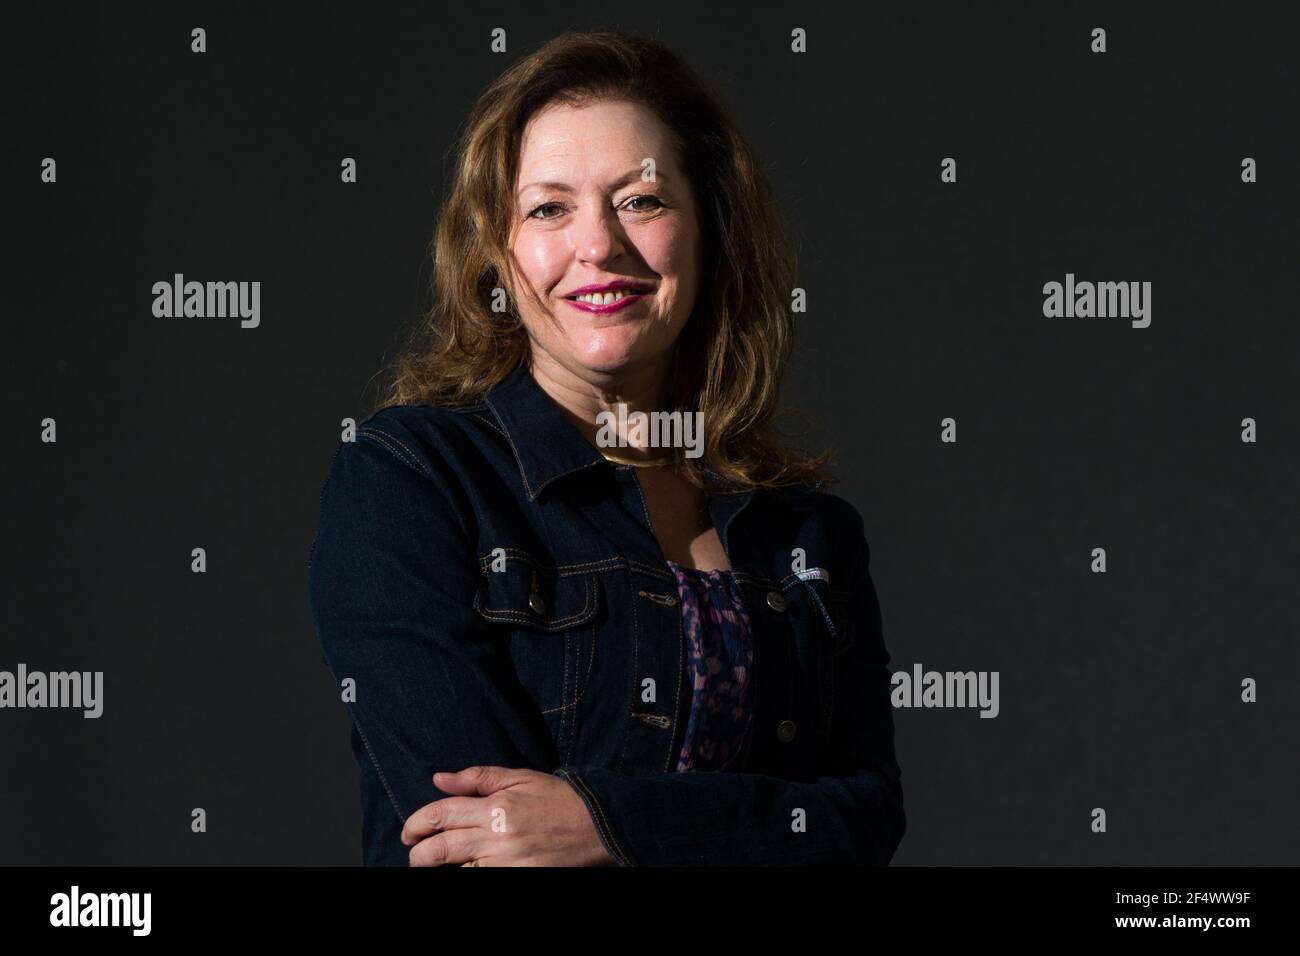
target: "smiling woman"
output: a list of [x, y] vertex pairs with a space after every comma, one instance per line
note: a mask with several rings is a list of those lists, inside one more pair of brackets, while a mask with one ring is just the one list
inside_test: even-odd
[[[672, 350], [696, 302], [702, 251], [694, 198], [679, 167], [671, 132], [645, 105], [621, 100], [594, 100], [579, 106], [549, 105], [532, 117], [523, 135], [519, 177], [526, 183], [518, 192], [524, 213], [514, 225], [511, 241], [513, 286], [525, 292], [519, 299], [522, 322], [531, 340], [533, 375], [547, 392], [568, 406], [561, 396], [623, 390], [660, 404], [667, 398], [657, 386], [667, 382]], [[630, 273], [615, 279], [604, 278], [614, 272]], [[645, 181], [643, 168], [655, 178]]]
[[[458, 147], [456, 171], [433, 242], [435, 304], [395, 367], [384, 399], [337, 450], [321, 495], [321, 521], [310, 559], [311, 608], [330, 669], [356, 691], [346, 696], [361, 779], [365, 863], [439, 865], [887, 864], [906, 826], [889, 699], [889, 672], [862, 518], [847, 501], [823, 491], [825, 458], [785, 448], [772, 426], [780, 383], [792, 346], [793, 256], [766, 182], [744, 138], [696, 74], [661, 43], [611, 32], [563, 35], [511, 67], [476, 102]], [[688, 415], [703, 425], [702, 439], [663, 454], [642, 430], [617, 426], [619, 455], [606, 454], [608, 422], [655, 421], [654, 415]]]

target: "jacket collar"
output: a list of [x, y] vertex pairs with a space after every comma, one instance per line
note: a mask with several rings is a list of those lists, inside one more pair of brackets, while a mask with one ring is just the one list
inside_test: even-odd
[[524, 366], [519, 366], [486, 393], [485, 400], [495, 415], [513, 449], [529, 499], [534, 501], [545, 487], [558, 479], [604, 462], [599, 452], [565, 416], [560, 408], [540, 386]]
[[[613, 467], [568, 419], [558, 405], [537, 383], [525, 366], [519, 366], [486, 392], [485, 401], [497, 419], [513, 450], [529, 499], [534, 500], [552, 483], [597, 466]], [[749, 503], [755, 492], [751, 490], [736, 491], [714, 484], [707, 492], [711, 514], [719, 528], [725, 527], [731, 518]], [[800, 485], [780, 490], [779, 494], [800, 495], [815, 490], [817, 486]], [[705, 458], [706, 479], [716, 477]]]

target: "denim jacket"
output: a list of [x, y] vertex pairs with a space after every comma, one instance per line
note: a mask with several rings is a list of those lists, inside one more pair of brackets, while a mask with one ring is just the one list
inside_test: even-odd
[[407, 815], [446, 794], [433, 786], [431, 774], [485, 764], [531, 769], [563, 777], [583, 800], [606, 849], [619, 865], [738, 865], [887, 864], [901, 839], [906, 822], [893, 738], [888, 662], [861, 516], [847, 501], [806, 485], [772, 491], [708, 492], [708, 508], [747, 609], [754, 649], [752, 732], [735, 771], [674, 772], [684, 732], [682, 700], [688, 696], [680, 604], [634, 469], [605, 459], [522, 367], [487, 392], [482, 402], [468, 406], [398, 405], [375, 411], [337, 448], [321, 493], [320, 523], [309, 557], [309, 595], [317, 634], [352, 721], [351, 746], [360, 768], [364, 863], [406, 866], [409, 850], [398, 839]]

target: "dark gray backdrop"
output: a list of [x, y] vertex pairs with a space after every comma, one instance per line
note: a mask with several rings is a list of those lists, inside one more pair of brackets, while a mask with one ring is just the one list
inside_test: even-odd
[[[840, 491], [864, 512], [893, 669], [998, 670], [1001, 715], [981, 720], [975, 710], [895, 710], [909, 825], [896, 864], [1248, 864], [1297, 862], [1297, 463], [1297, 20], [1279, 4], [1068, 4], [825, 5], [802, 2], [753, 13], [740, 4], [566, 5], [555, 15], [516, 4], [249, 7], [196, 3], [29, 9], [4, 29], [3, 471], [6, 533], [0, 669], [105, 671], [105, 715], [89, 721], [75, 711], [0, 710], [0, 864], [349, 864], [359, 861], [359, 815], [346, 712], [318, 650], [306, 601], [306, 565], [322, 483], [344, 416], [362, 417], [378, 371], [428, 298], [426, 254], [453, 136], [477, 92], [519, 55], [567, 28], [606, 26], [655, 33], [684, 54], [727, 96], [773, 179], [796, 233], [808, 303], [786, 401], [819, 425], [807, 439], [839, 448]], [[262, 282], [261, 327], [242, 330], [237, 319], [155, 319], [150, 286], [178, 271], [193, 279]], [[1152, 281], [1152, 321], [1043, 318], [1041, 286], [1070, 272], [1081, 280]], [[358, 158], [359, 184], [339, 183], [341, 157]], [[958, 420], [958, 444], [939, 442], [941, 418]], [[207, 28], [208, 53], [189, 52], [192, 27]], [[1242, 678], [1259, 680], [1259, 703], [1240, 702]], [[58, 184], [39, 182], [43, 157], [57, 158]], [[939, 182], [940, 160], [957, 159], [958, 183]], [[792, 28], [808, 30], [808, 53], [789, 52]], [[492, 28], [507, 29], [509, 52], [489, 52]], [[1091, 808], [1107, 809], [1108, 833], [1090, 832]], [[191, 808], [206, 808], [208, 833], [190, 832]], [[1095, 26], [1108, 30], [1108, 53], [1089, 52]], [[1107, 549], [1108, 573], [1090, 572], [1092, 548]], [[1258, 421], [1258, 443], [1239, 440], [1243, 417]], [[194, 546], [207, 548], [208, 572], [190, 572]], [[45, 417], [57, 419], [58, 444], [39, 441]], [[1240, 182], [1245, 156], [1258, 161], [1258, 183]]]

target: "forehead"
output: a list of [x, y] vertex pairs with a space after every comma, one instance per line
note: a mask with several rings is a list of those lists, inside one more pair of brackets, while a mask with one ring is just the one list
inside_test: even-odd
[[520, 177], [547, 170], [575, 175], [615, 169], [621, 174], [628, 165], [638, 165], [646, 157], [653, 158], [657, 166], [673, 167], [676, 159], [671, 132], [650, 109], [640, 104], [624, 101], [598, 101], [578, 106], [554, 104], [534, 115], [526, 126], [521, 144]]

